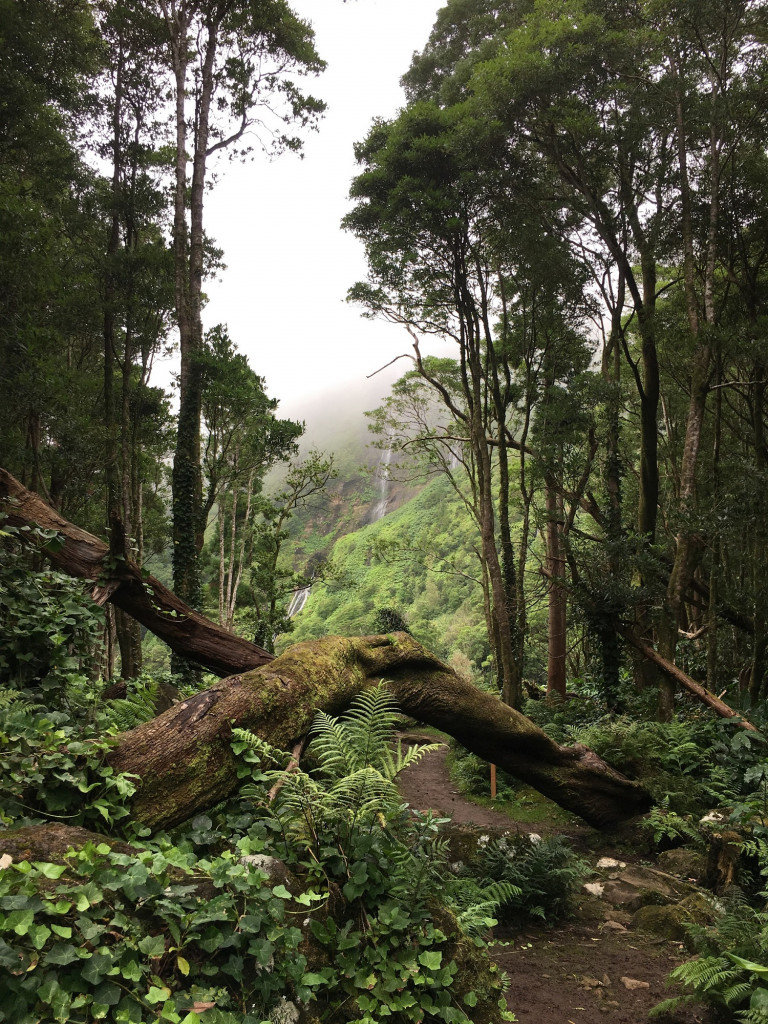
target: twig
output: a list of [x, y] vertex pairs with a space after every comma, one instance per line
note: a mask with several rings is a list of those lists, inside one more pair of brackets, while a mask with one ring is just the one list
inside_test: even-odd
[[272, 803], [287, 780], [288, 773], [294, 772], [299, 769], [300, 757], [304, 746], [305, 740], [301, 740], [294, 748], [290, 759], [280, 779], [273, 785], [268, 794], [268, 802]]

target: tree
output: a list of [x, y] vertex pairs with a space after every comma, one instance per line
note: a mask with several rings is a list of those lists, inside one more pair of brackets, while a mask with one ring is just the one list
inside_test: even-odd
[[272, 124], [313, 125], [324, 104], [301, 92], [286, 73], [319, 72], [323, 66], [314, 48], [311, 28], [295, 16], [284, 0], [273, 0], [257, 5], [211, 0], [158, 0], [168, 37], [175, 103], [175, 171], [173, 236], [175, 267], [175, 304], [181, 356], [178, 429], [173, 471], [174, 579], [177, 592], [194, 606], [201, 600], [198, 556], [203, 544], [202, 485], [200, 454], [200, 432], [202, 389], [202, 288], [205, 268], [204, 199], [210, 158], [220, 150], [241, 148], [246, 131], [253, 126], [271, 134], [271, 148], [299, 148], [298, 138], [269, 126], [273, 102], [284, 102]]
[[[502, 173], [475, 145], [475, 120], [462, 103], [443, 111], [434, 103], [419, 100], [391, 124], [377, 124], [357, 153], [365, 168], [351, 187], [356, 206], [344, 221], [365, 243], [370, 271], [370, 283], [354, 287], [349, 296], [364, 302], [371, 312], [404, 324], [414, 340], [416, 372], [444, 405], [453, 423], [449, 436], [467, 469], [472, 495], [467, 505], [477, 520], [480, 535], [489, 632], [505, 700], [516, 706], [520, 704], [526, 605], [521, 583], [527, 555], [527, 519], [531, 496], [524, 477], [527, 440], [537, 390], [544, 387], [539, 364], [549, 358], [551, 369], [557, 365], [556, 349], [565, 352], [584, 318], [581, 288], [565, 250], [518, 201], [523, 166]], [[454, 372], [421, 357], [417, 331], [451, 338], [459, 353]], [[526, 525], [517, 558], [512, 540], [511, 517], [513, 463], [519, 456]], [[431, 453], [443, 444], [440, 430], [427, 441]], [[512, 215], [517, 218], [513, 232], [501, 217]], [[563, 677], [552, 686], [564, 691]]]
[[252, 624], [254, 642], [273, 652], [276, 636], [291, 632], [293, 627], [284, 604], [286, 596], [309, 587], [315, 579], [323, 578], [324, 568], [318, 559], [301, 574], [281, 563], [283, 544], [289, 535], [288, 526], [296, 512], [324, 493], [329, 482], [336, 476], [332, 457], [312, 448], [304, 457], [297, 457], [289, 464], [283, 485], [277, 493], [259, 500], [251, 531], [249, 586], [251, 606], [246, 615]]
[[[297, 451], [297, 441], [303, 431], [303, 424], [278, 418], [274, 415], [278, 402], [265, 394], [264, 381], [251, 370], [244, 356], [238, 353], [225, 328], [220, 325], [207, 333], [203, 356], [203, 387], [202, 410], [205, 433], [203, 460], [205, 494], [201, 513], [206, 523], [215, 504], [217, 510], [219, 623], [229, 630], [233, 628], [235, 609], [244, 568], [251, 560], [253, 526], [265, 474], [277, 463], [285, 461]], [[244, 509], [239, 503], [243, 495]]]

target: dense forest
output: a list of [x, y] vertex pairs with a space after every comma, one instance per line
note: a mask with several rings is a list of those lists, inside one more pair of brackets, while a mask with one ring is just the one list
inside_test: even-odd
[[[504, 0], [449, 0], [403, 78], [404, 106], [359, 140], [344, 229], [363, 245], [368, 273], [347, 294], [363, 315], [400, 325], [406, 356], [393, 350], [394, 380], [363, 414], [306, 438], [303, 419], [287, 419], [223, 323], [205, 329], [206, 282], [226, 269], [206, 217], [206, 198], [228, 159], [261, 159], [300, 149], [325, 112], [310, 86], [325, 67], [311, 28], [284, 0], [1, 0], [0, 100], [0, 772], [0, 1021], [354, 1022], [514, 1020], [486, 951], [489, 926], [526, 900], [521, 862], [545, 854], [530, 848], [456, 873], [443, 818], [405, 809], [394, 780], [432, 748], [394, 744], [392, 731], [416, 720], [453, 737], [457, 779], [477, 755], [603, 830], [640, 816], [651, 856], [663, 845], [738, 851], [705, 921], [688, 920], [692, 960], [677, 977], [731, 1019], [768, 1022], [765, 914], [768, 654], [768, 371], [768, 22], [764, 0]], [[178, 366], [172, 391], [156, 386], [152, 367], [172, 353]], [[715, 840], [698, 819], [716, 806], [730, 838]], [[575, 858], [559, 871], [580, 884]]]

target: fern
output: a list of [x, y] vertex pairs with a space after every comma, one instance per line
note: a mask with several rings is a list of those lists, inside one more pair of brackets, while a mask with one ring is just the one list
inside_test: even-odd
[[481, 937], [497, 923], [496, 914], [503, 905], [519, 898], [522, 894], [520, 888], [508, 882], [495, 882], [483, 885], [472, 878], [454, 878], [444, 883], [441, 892], [446, 903], [455, 913], [462, 931], [471, 937]]
[[5, 711], [12, 708], [13, 712], [28, 712], [39, 709], [41, 706], [28, 698], [23, 692], [15, 689], [0, 687], [0, 711]]
[[124, 698], [116, 698], [108, 702], [112, 719], [120, 731], [127, 731], [155, 717], [158, 692], [158, 681], [148, 676], [143, 676], [129, 682], [130, 688]]

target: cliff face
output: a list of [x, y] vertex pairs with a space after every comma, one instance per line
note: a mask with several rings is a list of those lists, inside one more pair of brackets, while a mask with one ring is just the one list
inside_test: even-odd
[[[301, 450], [317, 449], [333, 454], [337, 477], [328, 488], [328, 494], [297, 513], [290, 524], [290, 539], [286, 548], [297, 569], [302, 570], [313, 562], [326, 557], [337, 540], [383, 518], [399, 508], [422, 490], [426, 482], [391, 479], [390, 474], [393, 452], [386, 447], [376, 447], [378, 439], [369, 431], [366, 413], [381, 403], [397, 373], [352, 384], [310, 399], [281, 403], [280, 414], [305, 421], [306, 428]], [[280, 476], [277, 472], [267, 486], [279, 485]]]

